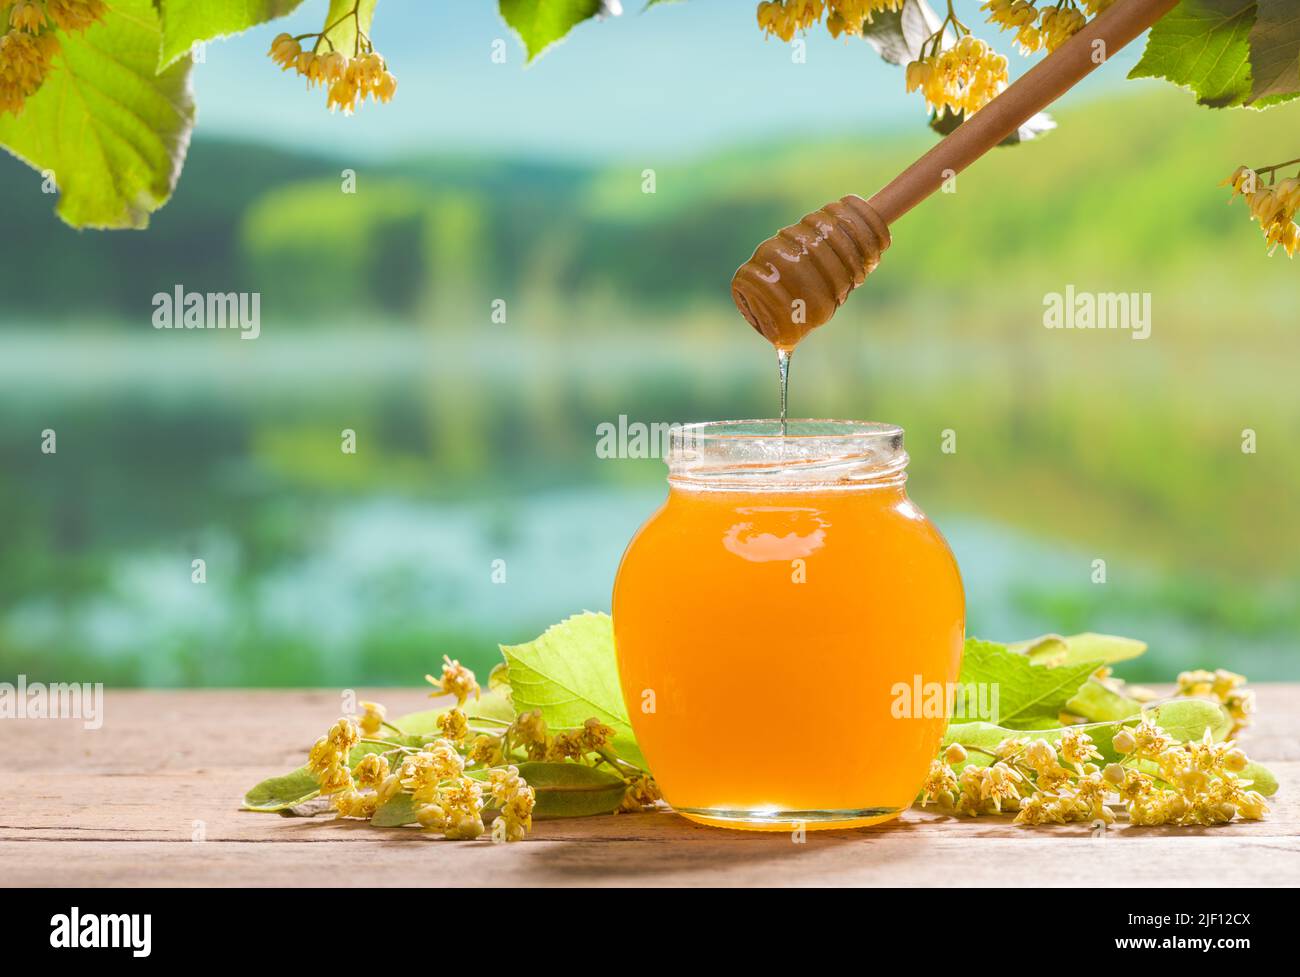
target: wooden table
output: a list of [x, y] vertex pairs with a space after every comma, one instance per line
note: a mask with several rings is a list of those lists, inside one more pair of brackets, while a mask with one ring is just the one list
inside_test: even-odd
[[[1096, 839], [1085, 825], [1030, 829], [1013, 826], [1008, 819], [957, 820], [915, 809], [885, 825], [855, 831], [810, 832], [800, 845], [788, 835], [725, 831], [697, 826], [668, 812], [538, 823], [530, 839], [520, 844], [447, 842], [411, 829], [379, 829], [326, 817], [296, 819], [239, 811], [241, 794], [258, 780], [299, 766], [307, 748], [340, 711], [337, 693], [324, 691], [107, 691], [103, 729], [87, 732], [74, 720], [0, 720], [0, 771], [5, 789], [0, 828], [0, 880], [7, 885], [229, 886], [354, 885], [907, 885], [1271, 885], [1300, 883], [1300, 685], [1258, 686], [1260, 717], [1243, 742], [1253, 757], [1272, 766], [1282, 785], [1268, 820], [1201, 829], [1118, 827]], [[360, 696], [384, 702], [393, 715], [429, 706], [419, 690], [361, 690]]]

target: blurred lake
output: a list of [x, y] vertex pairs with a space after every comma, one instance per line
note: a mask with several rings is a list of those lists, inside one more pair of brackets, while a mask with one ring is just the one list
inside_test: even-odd
[[[770, 413], [777, 395], [771, 353], [736, 320], [715, 342], [636, 330], [602, 338], [593, 330], [569, 346], [515, 336], [489, 323], [455, 341], [371, 323], [348, 330], [279, 330], [270, 322], [252, 343], [231, 334], [157, 332], [148, 327], [55, 333], [18, 328], [5, 331], [0, 362], [0, 442], [6, 462], [0, 493], [10, 520], [0, 563], [0, 662], [32, 678], [172, 686], [409, 683], [448, 653], [484, 670], [497, 659], [496, 644], [529, 640], [555, 620], [582, 609], [605, 610], [622, 548], [667, 491], [659, 459], [597, 459], [597, 424], [625, 415], [647, 423]], [[1011, 640], [1051, 631], [1106, 630], [1143, 637], [1154, 649], [1126, 673], [1155, 680], [1195, 664], [1228, 664], [1259, 678], [1293, 676], [1297, 614], [1285, 568], [1237, 581], [1204, 562], [1178, 566], [1117, 542], [1123, 527], [1093, 535], [1086, 521], [1063, 511], [1054, 532], [980, 510], [991, 489], [956, 463], [969, 455], [1016, 506], [1024, 503], [1014, 472], [1036, 493], [1033, 450], [1010, 466], [997, 442], [1013, 428], [989, 397], [1003, 382], [940, 390], [931, 341], [920, 337], [888, 350], [855, 341], [857, 360], [811, 342], [795, 359], [794, 408], [854, 405], [864, 417], [909, 422], [913, 496], [939, 524], [955, 550], [968, 591], [969, 634]], [[960, 449], [951, 457], [939, 451], [940, 422], [924, 411], [893, 411], [887, 404], [920, 400], [953, 418]], [[1107, 558], [1108, 583], [1092, 583], [1092, 559]], [[57, 454], [41, 455], [40, 433], [57, 433]], [[339, 450], [344, 428], [357, 432], [357, 454]], [[206, 584], [191, 583], [192, 560], [206, 563]], [[843, 383], [864, 388], [845, 398]], [[685, 415], [665, 414], [665, 400]]]

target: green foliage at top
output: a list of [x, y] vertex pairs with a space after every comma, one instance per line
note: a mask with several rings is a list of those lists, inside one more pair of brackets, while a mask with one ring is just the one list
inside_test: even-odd
[[1257, 16], [1249, 37], [1252, 80], [1251, 92], [1246, 104], [1261, 107], [1300, 96], [1300, 57], [1296, 56], [1300, 44], [1300, 6], [1292, 0], [1259, 0]]
[[162, 29], [152, 0], [115, 0], [104, 19], [81, 34], [62, 32], [54, 69], [18, 116], [0, 114], [0, 144], [37, 170], [51, 175], [61, 192], [57, 214], [75, 227], [112, 228], [144, 228], [151, 214], [169, 199], [180, 173], [194, 119], [194, 107], [190, 92], [188, 59], [159, 72], [157, 66]]
[[1251, 95], [1250, 36], [1257, 9], [1256, 0], [1183, 0], [1180, 4], [1153, 27], [1143, 57], [1130, 73], [1130, 77], [1160, 77], [1193, 90], [1200, 104], [1215, 107], [1243, 105]]
[[160, 0], [163, 34], [158, 66], [160, 70], [189, 54], [196, 43], [236, 34], [256, 25], [287, 15], [295, 10], [304, 0], [226, 0], [219, 2], [208, 0]]
[[526, 49], [528, 61], [532, 61], [550, 46], [563, 38], [578, 24], [596, 15], [601, 9], [601, 0], [500, 0], [499, 11], [504, 20], [518, 34]]
[[[196, 43], [233, 34], [294, 12], [303, 0], [121, 0], [84, 36], [62, 36], [57, 68], [17, 118], [0, 118], [0, 144], [38, 170], [52, 170], [63, 194], [57, 212], [76, 227], [145, 227], [150, 213], [167, 202], [179, 176], [194, 116], [188, 88], [189, 52]], [[1133, 77], [1160, 77], [1193, 90], [1202, 104], [1219, 107], [1245, 105], [1262, 108], [1300, 95], [1300, 17], [1286, 0], [1184, 0], [1154, 28]], [[501, 17], [519, 36], [531, 62], [582, 23], [603, 13], [602, 0], [497, 0]], [[905, 64], [938, 19], [923, 0], [908, 0], [900, 11], [879, 13], [864, 36], [886, 62]], [[326, 39], [336, 50], [352, 51], [358, 30], [368, 31], [378, 0], [331, 0], [325, 14]], [[1041, 116], [1008, 140], [1009, 144], [1031, 138], [1051, 123]], [[951, 131], [962, 120], [945, 116], [932, 122], [939, 132]], [[665, 0], [648, 0], [647, 10]]]

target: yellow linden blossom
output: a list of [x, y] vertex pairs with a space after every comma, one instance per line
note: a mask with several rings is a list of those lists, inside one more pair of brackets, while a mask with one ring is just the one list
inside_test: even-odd
[[872, 22], [874, 14], [883, 11], [896, 11], [902, 8], [904, 0], [765, 0], [757, 5], [756, 12], [758, 26], [767, 36], [775, 36], [786, 42], [792, 40], [796, 32], [804, 30], [820, 22], [825, 14], [827, 31], [835, 38], [843, 34], [857, 35], [861, 33], [864, 24]]
[[483, 805], [480, 783], [470, 778], [462, 776], [454, 780], [440, 792], [439, 804], [445, 815], [444, 835], [451, 840], [472, 840], [478, 838], [485, 830], [481, 817]]
[[470, 761], [481, 766], [495, 766], [503, 761], [502, 738], [485, 734], [479, 734], [472, 742], [467, 755]]
[[543, 760], [547, 757], [551, 743], [546, 723], [540, 710], [533, 710], [519, 714], [507, 732], [507, 737], [510, 742], [523, 746], [530, 760]]
[[390, 767], [387, 757], [381, 754], [367, 754], [353, 769], [353, 775], [356, 785], [363, 788], [376, 789], [389, 777]]
[[1100, 759], [1101, 755], [1095, 746], [1090, 736], [1085, 732], [1074, 727], [1067, 727], [1062, 731], [1058, 745], [1061, 757], [1067, 762], [1074, 764], [1078, 768], [1092, 758]]
[[597, 752], [608, 745], [614, 734], [614, 729], [593, 717], [586, 720], [580, 732], [581, 742], [586, 752]]
[[[334, 48], [325, 33], [294, 36], [287, 33], [278, 34], [273, 40], [267, 55], [285, 71], [292, 70], [306, 79], [309, 87], [323, 85], [327, 91], [327, 109], [339, 109], [349, 115], [368, 97], [387, 104], [394, 96], [397, 88], [397, 79], [389, 70], [385, 59], [378, 53], [364, 33], [358, 31], [351, 56]], [[309, 38], [315, 39], [310, 50], [304, 49], [301, 42]]]
[[364, 701], [359, 703], [363, 710], [363, 714], [359, 722], [361, 733], [364, 737], [373, 738], [381, 731], [386, 714], [386, 710], [381, 704]]
[[942, 760], [936, 759], [931, 761], [926, 779], [922, 786], [922, 808], [932, 800], [937, 800], [946, 806], [953, 805], [959, 789], [959, 783], [956, 775], [951, 766]]
[[431, 675], [425, 675], [426, 681], [433, 685], [435, 691], [430, 693], [430, 697], [450, 694], [456, 697], [458, 706], [463, 706], [472, 693], [476, 701], [480, 696], [480, 688], [472, 671], [444, 655], [444, 663], [440, 678], [436, 679]]
[[622, 801], [618, 809], [618, 813], [634, 813], [655, 805], [663, 797], [654, 779], [647, 775], [641, 774], [629, 782]]
[[1076, 8], [1068, 2], [1055, 7], [1047, 7], [1040, 14], [1038, 29], [1044, 46], [1049, 53], [1053, 52], [1085, 26], [1087, 18]]
[[53, 31], [45, 30], [34, 34], [18, 28], [13, 28], [0, 36], [0, 113], [10, 112], [16, 115], [23, 109], [26, 100], [40, 88], [49, 72], [52, 59], [61, 47]]
[[316, 777], [322, 796], [352, 789], [353, 784], [352, 772], [347, 761], [351, 751], [360, 739], [355, 721], [349, 717], [343, 717], [322, 737], [318, 739], [309, 752], [308, 765], [310, 772]]
[[464, 771], [464, 761], [453, 743], [444, 739], [439, 739], [413, 755], [406, 757], [398, 769], [398, 775], [404, 788], [412, 792], [417, 803], [433, 803], [437, 798], [440, 786], [445, 781], [462, 776]]
[[1128, 731], [1133, 743], [1132, 751], [1138, 758], [1151, 759], [1156, 759], [1165, 752], [1171, 742], [1162, 729], [1147, 715], [1139, 724]]
[[9, 16], [9, 26], [16, 30], [21, 30], [34, 33], [46, 25], [46, 13], [42, 4], [33, 0], [17, 0], [10, 11]]
[[[1247, 167], [1240, 167], [1222, 183], [1232, 186], [1231, 199], [1239, 193], [1244, 197], [1253, 220], [1258, 221], [1265, 236], [1270, 256], [1280, 245], [1290, 258], [1300, 247], [1300, 225], [1296, 225], [1295, 218], [1300, 206], [1300, 179], [1294, 177], [1281, 180], [1275, 184], [1258, 186], [1258, 173], [1270, 173], [1288, 164], [1254, 170]], [[1212, 678], [1207, 693], [1183, 693], [1188, 694], [1219, 694], [1221, 699], [1233, 694], [1234, 685], [1222, 693], [1218, 692]], [[1239, 678], [1244, 682], [1244, 678], [1225, 671], [1224, 675]], [[1243, 708], [1241, 712], [1243, 721], [1250, 708]], [[1209, 673], [1184, 673], [1191, 677]], [[1183, 676], [1179, 677], [1180, 692], [1183, 687]]]
[[458, 744], [464, 741], [469, 731], [468, 717], [460, 708], [454, 708], [438, 717], [436, 723], [444, 738]]
[[44, 0], [44, 4], [49, 16], [61, 30], [82, 32], [104, 17], [107, 9], [102, 0]]
[[[987, 20], [1004, 31], [1014, 31], [1016, 45], [1026, 55], [1045, 49], [1050, 53], [1058, 48], [1087, 24], [1087, 16], [1070, 0], [1040, 8], [1031, 0], [986, 0], [981, 8], [989, 13]], [[1083, 0], [1082, 4], [1088, 15], [1095, 15], [1110, 6], [1113, 0]]]
[[501, 841], [521, 841], [532, 826], [532, 815], [535, 805], [535, 791], [520, 776], [517, 768], [512, 765], [492, 770], [489, 776], [489, 787], [493, 803], [500, 811]]
[[956, 806], [957, 813], [975, 816], [984, 813], [999, 813], [1003, 811], [1003, 803], [1010, 801], [1017, 807], [1021, 798], [1020, 785], [1024, 783], [1024, 776], [1001, 760], [987, 767], [969, 763], [963, 770], [958, 780], [961, 793]]
[[942, 114], [945, 109], [955, 114], [962, 113], [968, 117], [983, 107], [1005, 89], [1008, 81], [1008, 61], [975, 35], [966, 34], [947, 50], [934, 52], [908, 64], [905, 74], [905, 85], [908, 92], [920, 90], [929, 108], [937, 114]]

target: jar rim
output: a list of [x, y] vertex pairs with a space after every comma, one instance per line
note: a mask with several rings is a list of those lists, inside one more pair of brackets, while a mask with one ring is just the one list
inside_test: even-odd
[[905, 482], [908, 457], [903, 448], [903, 429], [895, 424], [835, 419], [788, 419], [785, 434], [778, 419], [750, 419], [700, 422], [672, 427], [667, 458], [670, 486], [712, 490], [793, 490], [880, 487], [899, 485]]
[[889, 423], [823, 418], [799, 418], [786, 420], [786, 432], [782, 432], [780, 419], [754, 419], [706, 421], [675, 425], [670, 432], [675, 439], [681, 435], [696, 440], [732, 438], [761, 439], [862, 438], [886, 438], [901, 437], [904, 433], [901, 427]]

